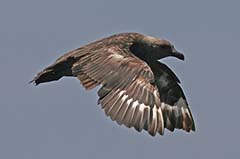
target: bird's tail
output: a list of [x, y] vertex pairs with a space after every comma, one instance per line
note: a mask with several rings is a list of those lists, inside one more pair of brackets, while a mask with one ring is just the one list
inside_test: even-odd
[[60, 61], [57, 61], [52, 65], [46, 68], [42, 71], [38, 73], [30, 83], [35, 83], [37, 85], [41, 83], [43, 83], [53, 81], [59, 80], [61, 77], [66, 76], [73, 76], [72, 73], [72, 69], [71, 71], [72, 66], [75, 61], [75, 59], [71, 57], [69, 57], [65, 59]]

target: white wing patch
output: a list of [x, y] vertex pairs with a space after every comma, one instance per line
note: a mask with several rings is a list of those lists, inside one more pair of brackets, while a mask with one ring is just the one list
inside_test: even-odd
[[139, 102], [137, 100], [133, 103], [132, 107], [135, 108], [138, 104], [139, 106]]
[[129, 99], [128, 98], [127, 105], [129, 105], [133, 100], [133, 98]]
[[121, 100], [122, 100], [123, 103], [126, 99], [127, 99], [128, 95], [124, 95]]
[[142, 113], [146, 107], [146, 105], [142, 103], [141, 105], [140, 103], [139, 109]]
[[123, 90], [119, 93], [120, 94], [117, 96], [121, 97], [119, 96], [123, 96], [121, 95], [127, 91]]
[[[146, 124], [148, 125], [147, 130], [150, 134], [154, 136], [157, 132], [161, 134], [165, 133], [164, 132], [164, 121], [162, 111], [160, 106], [159, 108], [156, 104], [152, 107], [143, 103], [141, 103], [137, 100], [135, 100], [132, 98], [129, 99], [129, 95], [127, 95], [125, 90], [123, 90], [116, 94], [118, 95], [117, 96], [118, 102], [115, 102], [108, 111], [108, 115], [110, 116], [112, 120], [115, 120], [118, 124], [122, 125], [123, 124], [127, 126], [128, 127], [134, 127], [136, 130], [141, 131]], [[157, 96], [157, 92], [156, 90], [152, 93], [156, 96]], [[118, 103], [117, 106], [115, 103]]]
[[[138, 131], [145, 129], [150, 134], [155, 137], [156, 133], [163, 134], [164, 130], [164, 121], [158, 91], [153, 86], [145, 84], [143, 80], [139, 78], [134, 84], [136, 85], [131, 85], [124, 90], [118, 89], [111, 93], [105, 97], [108, 101], [103, 99], [101, 104], [107, 105], [103, 108], [105, 111], [106, 115], [110, 117], [111, 119], [115, 121], [120, 125], [124, 124], [126, 126], [130, 128], [133, 127]], [[113, 58], [117, 57], [122, 58], [118, 55], [109, 55], [109, 58]], [[137, 94], [134, 94], [130, 91], [133, 91]]]

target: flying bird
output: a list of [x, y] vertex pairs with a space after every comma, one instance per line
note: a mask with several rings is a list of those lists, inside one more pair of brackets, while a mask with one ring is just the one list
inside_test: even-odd
[[194, 121], [185, 96], [180, 85], [180, 81], [173, 71], [166, 65], [160, 62], [159, 59], [172, 56], [184, 61], [184, 55], [176, 50], [172, 44], [166, 40], [140, 34], [141, 33], [120, 33], [102, 39], [86, 45], [65, 54], [59, 58], [51, 65], [38, 73], [32, 81], [37, 85], [41, 83], [58, 80], [65, 76], [70, 76], [77, 77], [82, 85], [88, 90], [100, 85], [101, 87], [98, 91], [98, 104], [100, 104], [106, 115], [119, 124], [124, 125], [130, 128], [133, 127], [138, 131], [146, 130], [150, 135], [154, 136], [158, 133], [163, 135], [165, 128], [171, 131], [175, 129], [182, 129], [188, 132], [195, 131], [195, 126]]

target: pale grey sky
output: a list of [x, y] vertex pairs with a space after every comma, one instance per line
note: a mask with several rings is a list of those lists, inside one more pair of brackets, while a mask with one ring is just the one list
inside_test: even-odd
[[[29, 0], [0, 0], [0, 7], [0, 139], [0, 159], [45, 159], [114, 158], [118, 159], [129, 158], [161, 158], [165, 159], [176, 158], [216, 158], [220, 159], [231, 158], [239, 158], [239, 136], [240, 132], [239, 119], [239, 87], [240, 29], [239, 11], [240, 2], [236, 0], [225, 1], [221, 0], [181, 1], [139, 0], [121, 0], [117, 1], [103, 0], [94, 1], [88, 0], [43, 0], [39, 1]], [[173, 58], [162, 60], [175, 71], [182, 82], [182, 86], [188, 99], [196, 124], [197, 131], [193, 133], [186, 133], [182, 131], [176, 131], [172, 133], [166, 131], [164, 136], [159, 135], [152, 137], [145, 132], [139, 133], [134, 130], [117, 125], [108, 118], [97, 104], [97, 89], [87, 92], [83, 88], [77, 79], [71, 78], [65, 78], [57, 82], [41, 85], [37, 87], [28, 84], [35, 74], [53, 62], [57, 57], [70, 50], [76, 48], [100, 38], [113, 34], [127, 31], [132, 31], [167, 39], [174, 43], [178, 50], [185, 53], [186, 60], [183, 62]]]

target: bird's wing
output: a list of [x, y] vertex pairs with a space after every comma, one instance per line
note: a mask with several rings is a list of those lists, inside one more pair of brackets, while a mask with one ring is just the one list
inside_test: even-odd
[[119, 124], [123, 124], [129, 127], [133, 127], [140, 132], [143, 129], [147, 130], [153, 137], [158, 132], [163, 135], [164, 128], [163, 114], [160, 105], [160, 99], [157, 87], [153, 84], [154, 80], [154, 75], [149, 66], [143, 61], [132, 55], [130, 51], [126, 50], [123, 50], [116, 46], [112, 47], [104, 47], [81, 55], [78, 61], [73, 65], [72, 69], [73, 75], [77, 76], [86, 89], [90, 89], [100, 84], [103, 85], [98, 92], [99, 97], [99, 101], [107, 116], [109, 116]]
[[168, 68], [165, 64], [158, 62], [156, 62], [152, 68], [153, 71], [155, 76], [155, 82], [158, 88], [160, 96], [161, 102], [161, 108], [163, 112], [164, 122], [165, 127], [173, 132], [174, 128], [183, 129], [189, 132], [191, 130], [195, 131], [195, 127], [193, 118], [186, 99], [184, 95], [183, 91], [179, 84], [180, 82], [177, 77], [170, 68]]

